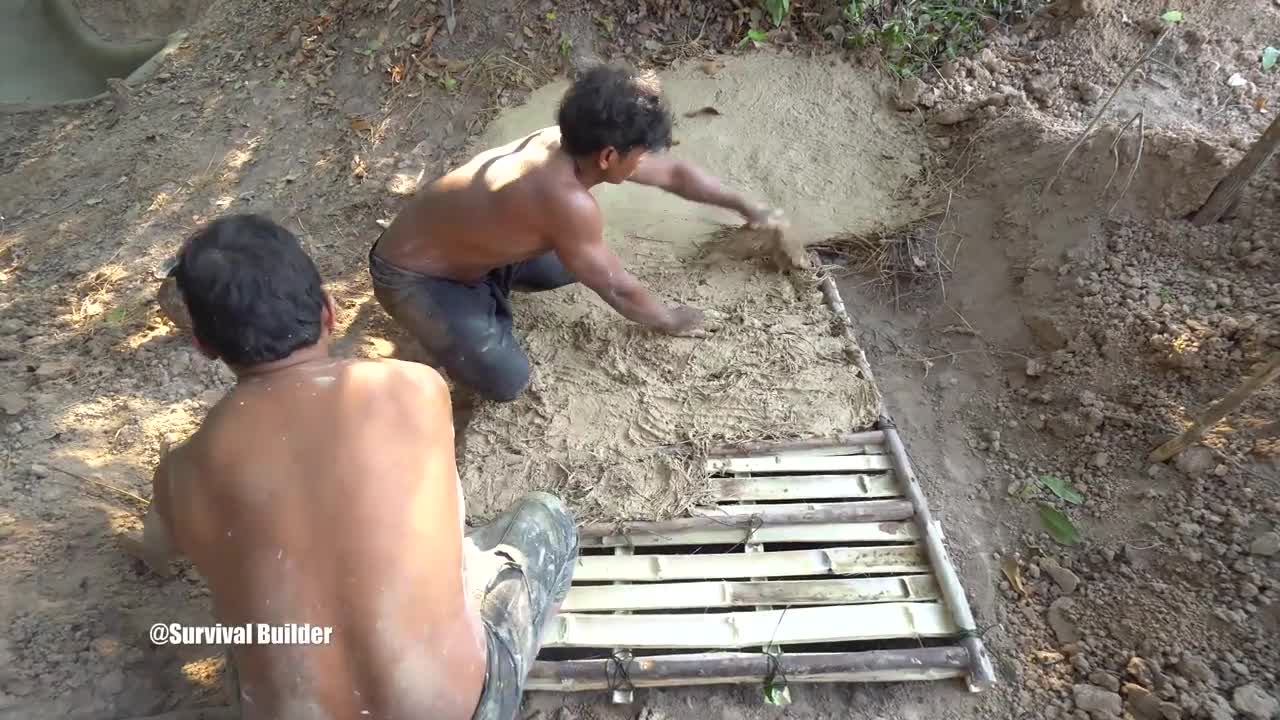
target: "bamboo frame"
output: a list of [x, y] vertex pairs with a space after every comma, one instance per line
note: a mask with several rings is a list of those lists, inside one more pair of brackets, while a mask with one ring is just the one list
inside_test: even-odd
[[[789, 681], [806, 683], [927, 681], [964, 677], [970, 664], [968, 653], [963, 647], [948, 647], [839, 653], [783, 653], [778, 657], [779, 669]], [[633, 687], [661, 687], [730, 684], [759, 684], [774, 672], [770, 658], [762, 653], [705, 653], [634, 658], [625, 670]], [[605, 690], [611, 688], [607, 676], [609, 660], [535, 661], [526, 683], [529, 690], [572, 692]]]
[[931, 575], [918, 574], [888, 577], [771, 581], [713, 581], [573, 586], [561, 606], [561, 612], [687, 609], [782, 605], [799, 606], [821, 604], [866, 604], [886, 602], [935, 601], [942, 597]]
[[827, 456], [802, 456], [798, 457], [774, 456], [747, 458], [725, 458], [708, 461], [708, 468], [714, 472], [729, 473], [761, 473], [782, 472], [795, 473], [866, 472], [884, 471], [893, 469], [893, 464], [887, 455], [869, 455]]
[[743, 543], [750, 539], [760, 542], [779, 543], [811, 543], [816, 542], [839, 543], [869, 542], [880, 543], [907, 542], [919, 539], [919, 531], [913, 522], [896, 522], [862, 523], [808, 523], [759, 527], [753, 531], [744, 521], [740, 527], [711, 525], [706, 530], [690, 530], [668, 533], [649, 532], [644, 530], [629, 530], [613, 535], [580, 537], [581, 548], [632, 546], [636, 547], [722, 545]]
[[841, 547], [807, 550], [774, 551], [752, 554], [716, 554], [617, 556], [580, 556], [576, 563], [574, 578], [579, 581], [615, 581], [653, 582], [673, 580], [694, 580], [763, 577], [790, 577], [818, 575], [907, 574], [928, 570], [928, 560], [918, 545], [895, 546]]
[[916, 518], [924, 534], [924, 544], [933, 570], [936, 574], [945, 603], [954, 614], [954, 621], [963, 636], [961, 642], [968, 652], [971, 662], [969, 681], [970, 689], [976, 692], [992, 686], [995, 681], [994, 669], [977, 630], [964, 590], [943, 543], [941, 525], [932, 518], [928, 505], [895, 426], [887, 416], [882, 416], [878, 423], [885, 434], [886, 444], [908, 497], [915, 506]]
[[706, 648], [735, 649], [753, 646], [881, 640], [903, 638], [937, 638], [955, 635], [958, 629], [947, 607], [940, 603], [908, 602], [874, 604], [804, 607], [762, 611], [740, 611], [712, 614], [664, 614], [634, 615], [561, 613], [546, 624], [542, 638], [542, 647], [580, 647], [646, 649]]
[[870, 475], [816, 475], [742, 478], [710, 478], [711, 489], [715, 497], [722, 500], [811, 500], [860, 497], [869, 498], [902, 497], [902, 493], [894, 475], [890, 473]]

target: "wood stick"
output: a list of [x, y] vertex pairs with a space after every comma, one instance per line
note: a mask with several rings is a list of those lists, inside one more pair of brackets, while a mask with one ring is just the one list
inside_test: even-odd
[[[883, 404], [878, 385], [875, 380], [865, 353], [857, 341], [852, 322], [842, 298], [832, 276], [824, 272], [820, 280], [820, 288], [829, 306], [840, 322], [842, 333], [855, 349], [854, 363], [862, 376], [871, 386], [876, 394], [877, 411], [884, 413]], [[819, 265], [819, 261], [815, 253], [810, 258], [815, 266]]]
[[[911, 680], [930, 680], [963, 677], [970, 663], [967, 651], [962, 647], [942, 647], [839, 653], [782, 653], [779, 658], [780, 668], [773, 668], [769, 657], [761, 653], [715, 653], [637, 657], [628, 668], [629, 679], [635, 687], [659, 687], [724, 684], [761, 684], [772, 673], [785, 676], [789, 682], [885, 682]], [[553, 662], [538, 661], [533, 664], [528, 680], [528, 689], [572, 692], [608, 689], [608, 659]]]
[[764, 441], [744, 442], [711, 449], [708, 453], [710, 457], [751, 456], [783, 454], [794, 451], [845, 447], [843, 446], [878, 445], [883, 443], [883, 433], [879, 431], [860, 432], [840, 434], [830, 438], [824, 438], [778, 441]]
[[911, 464], [893, 422], [888, 417], [882, 417], [879, 424], [885, 432], [886, 444], [909, 498], [915, 506], [915, 518], [925, 536], [925, 548], [932, 568], [937, 577], [945, 603], [954, 615], [954, 619], [964, 636], [960, 644], [968, 650], [971, 663], [970, 688], [975, 691], [986, 689], [995, 683], [994, 668], [981, 640], [977, 635], [977, 629], [963, 588], [942, 541], [941, 525], [933, 520], [923, 493], [917, 481]]
[[1215, 403], [1202, 413], [1184, 433], [1162, 445], [1151, 453], [1148, 459], [1152, 463], [1162, 463], [1175, 456], [1197, 441], [1210, 429], [1228, 414], [1239, 408], [1256, 390], [1280, 377], [1280, 350], [1270, 355], [1262, 369], [1247, 379], [1227, 395]]
[[905, 500], [870, 500], [844, 503], [826, 503], [777, 509], [766, 506], [757, 507], [752, 514], [727, 513], [713, 508], [694, 509], [698, 516], [654, 522], [612, 523], [590, 523], [579, 529], [580, 537], [602, 537], [614, 535], [673, 534], [687, 531], [760, 528], [773, 525], [825, 523], [823, 524], [903, 521], [912, 517], [912, 504]]
[[1234, 203], [1243, 189], [1280, 146], [1280, 115], [1278, 115], [1263, 134], [1230, 172], [1217, 184], [1204, 204], [1193, 216], [1192, 223], [1197, 226], [1202, 226], [1219, 221], [1226, 212]]

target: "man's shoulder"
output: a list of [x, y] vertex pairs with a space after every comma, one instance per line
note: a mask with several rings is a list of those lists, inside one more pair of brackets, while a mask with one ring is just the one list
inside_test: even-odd
[[433, 367], [420, 363], [400, 360], [392, 358], [379, 358], [375, 359], [355, 359], [347, 360], [344, 369], [345, 374], [366, 384], [372, 382], [410, 390], [416, 390], [431, 394], [442, 394], [447, 395], [448, 389], [443, 376]]

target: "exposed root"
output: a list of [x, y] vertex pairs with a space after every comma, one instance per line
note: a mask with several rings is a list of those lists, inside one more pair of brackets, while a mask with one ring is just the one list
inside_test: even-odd
[[860, 274], [868, 278], [866, 284], [892, 298], [896, 306], [905, 297], [931, 293], [936, 289], [945, 298], [945, 282], [952, 275], [956, 252], [949, 255], [942, 248], [942, 228], [948, 215], [944, 214], [942, 220], [936, 224], [924, 221], [895, 230], [891, 234], [868, 236], [850, 235], [833, 238], [813, 248], [844, 267], [846, 273]]
[[1174, 26], [1170, 25], [1163, 30], [1150, 47], [1134, 64], [1130, 66], [1097, 112], [1071, 146], [1059, 165], [1054, 174], [1041, 193], [1042, 198], [1048, 193], [1060, 176], [1070, 159], [1089, 137], [1097, 124], [1136, 71], [1150, 60], [1161, 44], [1170, 33]]

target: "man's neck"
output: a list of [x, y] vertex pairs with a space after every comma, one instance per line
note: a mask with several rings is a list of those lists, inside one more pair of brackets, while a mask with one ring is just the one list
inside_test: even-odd
[[568, 156], [572, 164], [575, 176], [580, 183], [587, 189], [589, 189], [604, 182], [604, 174], [590, 158], [577, 158], [572, 156]]
[[247, 367], [231, 367], [232, 371], [236, 374], [238, 381], [274, 375], [290, 370], [296, 369], [319, 362], [326, 362], [331, 360], [329, 339], [326, 335], [313, 345], [296, 350], [287, 357], [274, 361]]

